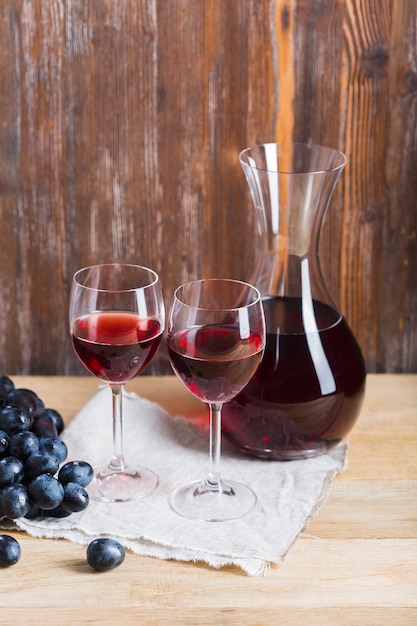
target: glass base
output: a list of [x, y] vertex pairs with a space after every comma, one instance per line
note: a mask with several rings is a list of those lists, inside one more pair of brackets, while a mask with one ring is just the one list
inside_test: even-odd
[[95, 475], [93, 480], [86, 489], [89, 495], [90, 500], [100, 502], [127, 502], [143, 498], [149, 496], [156, 488], [159, 482], [158, 478], [155, 473], [148, 469], [143, 467], [138, 467], [134, 469], [125, 466], [122, 470], [116, 470], [110, 466], [95, 468]]
[[257, 496], [249, 487], [234, 481], [222, 481], [218, 484], [213, 484], [207, 481], [196, 481], [178, 488], [170, 495], [169, 504], [174, 511], [185, 518], [214, 522], [226, 521], [240, 518], [250, 513], [255, 507], [257, 503]]

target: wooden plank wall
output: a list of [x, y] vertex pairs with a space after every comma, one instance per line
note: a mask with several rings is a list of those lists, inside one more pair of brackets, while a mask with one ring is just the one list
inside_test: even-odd
[[[188, 278], [219, 275], [249, 279], [253, 258], [251, 243], [252, 213], [245, 182], [237, 160], [238, 151], [254, 143], [290, 139], [320, 143], [345, 150], [349, 162], [330, 207], [321, 245], [322, 268], [329, 286], [361, 344], [369, 371], [417, 372], [417, 3], [411, 0], [2, 0], [0, 11], [0, 372], [12, 374], [84, 374], [71, 349], [67, 328], [67, 305], [72, 273], [85, 264], [122, 260], [148, 265], [160, 272], [168, 307], [175, 286]], [[170, 372], [163, 348], [148, 373]]]

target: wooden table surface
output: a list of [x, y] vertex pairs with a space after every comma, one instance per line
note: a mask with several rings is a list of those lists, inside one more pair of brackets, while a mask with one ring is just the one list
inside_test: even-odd
[[[417, 624], [417, 375], [369, 375], [364, 407], [350, 439], [349, 463], [346, 471], [334, 479], [328, 500], [289, 552], [283, 565], [268, 569], [263, 577], [249, 577], [233, 567], [215, 570], [203, 565], [140, 557], [128, 552], [122, 566], [110, 572], [96, 573], [85, 561], [85, 547], [63, 540], [35, 539], [23, 533], [12, 533], [21, 543], [22, 557], [15, 566], [1, 570], [0, 624], [109, 624], [232, 625], [321, 625], [353, 626]], [[12, 377], [17, 387], [31, 388], [51, 407], [59, 410], [67, 423], [97, 389], [97, 381], [91, 377], [17, 377]], [[174, 377], [157, 378], [142, 376], [126, 388], [161, 404], [172, 414], [190, 416], [201, 413], [202, 405], [183, 389]]]

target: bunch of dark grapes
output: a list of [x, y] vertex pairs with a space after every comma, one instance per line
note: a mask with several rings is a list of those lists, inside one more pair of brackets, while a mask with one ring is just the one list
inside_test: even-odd
[[58, 517], [67, 517], [73, 513], [85, 510], [89, 503], [89, 497], [85, 488], [93, 479], [93, 469], [90, 464], [84, 461], [70, 461], [65, 463], [68, 452], [66, 444], [60, 437], [64, 427], [62, 416], [56, 410], [45, 407], [44, 403], [31, 389], [17, 388], [8, 376], [0, 376], [0, 517], [12, 520], [23, 517], [30, 519], [35, 519], [43, 516]]
[[[54, 409], [46, 408], [42, 400], [31, 390], [22, 388], [16, 389], [12, 380], [6, 376], [0, 376], [0, 518], [12, 520], [22, 517], [33, 519], [45, 516], [60, 518], [85, 510], [90, 502], [86, 488], [93, 478], [93, 467], [85, 461], [70, 461], [65, 463], [68, 451], [65, 443], [60, 437], [64, 427], [62, 416]], [[91, 567], [102, 572], [116, 568], [122, 563], [125, 557], [124, 548], [116, 540], [109, 538], [100, 538], [91, 542], [87, 548], [86, 558]], [[0, 567], [8, 567], [18, 562], [21, 555], [21, 548], [17, 540], [8, 535], [0, 535]]]

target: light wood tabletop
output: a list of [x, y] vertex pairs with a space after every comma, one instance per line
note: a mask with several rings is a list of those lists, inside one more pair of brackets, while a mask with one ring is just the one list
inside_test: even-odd
[[[328, 499], [289, 552], [283, 564], [268, 569], [262, 577], [249, 577], [231, 566], [217, 571], [205, 565], [140, 557], [128, 552], [122, 567], [103, 573], [94, 572], [86, 562], [86, 547], [63, 540], [36, 539], [18, 531], [10, 533], [21, 543], [22, 557], [16, 565], [1, 570], [0, 624], [128, 624], [213, 625], [325, 625], [350, 626], [384, 625], [397, 626], [417, 624], [417, 375], [384, 375], [368, 375], [366, 398], [360, 417], [351, 435], [348, 468], [334, 479]], [[12, 377], [16, 387], [32, 388], [47, 405], [60, 411], [67, 423], [96, 391], [98, 382], [91, 377]], [[174, 415], [193, 416], [202, 414], [202, 405], [183, 389], [175, 377], [142, 377], [127, 385], [127, 389], [159, 403]]]

